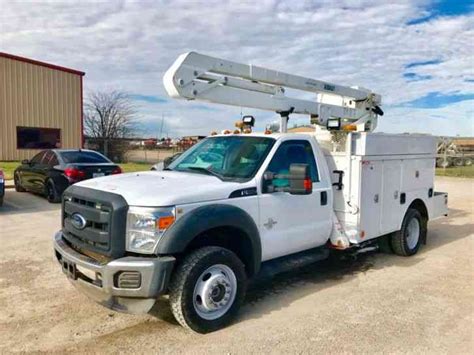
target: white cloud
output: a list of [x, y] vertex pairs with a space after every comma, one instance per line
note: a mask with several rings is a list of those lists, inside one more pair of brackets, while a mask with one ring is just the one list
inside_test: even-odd
[[[426, 15], [426, 1], [398, 1], [391, 3], [376, 1], [226, 1], [82, 2], [61, 3], [55, 2], [20, 2], [0, 0], [0, 50], [86, 71], [85, 90], [119, 88], [135, 94], [166, 96], [161, 80], [164, 72], [179, 54], [191, 50], [243, 62], [247, 62], [342, 84], [363, 86], [381, 93], [387, 106], [387, 115], [380, 119], [381, 129], [393, 131], [419, 131], [438, 133], [440, 127], [445, 127], [445, 134], [472, 132], [472, 101], [449, 105], [441, 109], [418, 109], [396, 108], [398, 104], [416, 99], [431, 92], [452, 93], [473, 93], [473, 83], [464, 80], [474, 77], [473, 60], [474, 16], [445, 17], [411, 26], [405, 25], [408, 21]], [[165, 131], [174, 136], [187, 133], [207, 133], [212, 130], [231, 127], [240, 114], [239, 108], [203, 104], [203, 107], [216, 107], [215, 111], [196, 108], [189, 102], [171, 101], [165, 104], [140, 103], [144, 124], [155, 135], [159, 129], [162, 111], [166, 113]], [[416, 74], [433, 76], [431, 80], [408, 82], [403, 78], [406, 63], [438, 59], [441, 63], [408, 69]], [[255, 112], [260, 127], [272, 119], [272, 114], [244, 109], [244, 113]], [[308, 119], [295, 117], [293, 122], [303, 123]], [[401, 118], [409, 114], [417, 120]]]

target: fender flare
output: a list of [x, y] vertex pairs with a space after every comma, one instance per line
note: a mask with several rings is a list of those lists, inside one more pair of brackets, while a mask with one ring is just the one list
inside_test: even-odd
[[252, 265], [248, 265], [251, 274], [256, 274], [260, 267], [262, 255], [262, 251], [260, 237], [258, 229], [252, 217], [246, 212], [238, 207], [226, 204], [213, 204], [200, 207], [187, 213], [168, 229], [158, 243], [156, 250], [156, 254], [163, 255], [170, 255], [184, 252], [193, 239], [205, 232], [209, 230], [221, 227], [230, 227], [238, 229], [246, 235], [252, 247]]

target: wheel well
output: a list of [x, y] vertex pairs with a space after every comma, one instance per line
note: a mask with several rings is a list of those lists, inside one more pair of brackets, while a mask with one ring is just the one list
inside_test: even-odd
[[425, 220], [426, 221], [428, 221], [429, 217], [427, 209], [424, 202], [420, 199], [416, 199], [410, 204], [409, 208], [417, 209]]
[[54, 184], [54, 183], [50, 177], [47, 177], [44, 181], [44, 191], [45, 193], [49, 192], [47, 191], [48, 185], [52, 183]]
[[206, 246], [217, 246], [225, 248], [235, 253], [244, 264], [248, 277], [253, 276], [256, 271], [255, 268], [255, 257], [251, 241], [247, 234], [239, 228], [229, 226], [227, 227], [219, 227], [208, 230], [196, 236], [186, 248], [185, 253], [186, 254], [193, 250]]

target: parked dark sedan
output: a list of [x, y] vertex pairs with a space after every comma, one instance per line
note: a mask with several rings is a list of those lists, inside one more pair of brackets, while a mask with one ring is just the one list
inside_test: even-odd
[[118, 174], [122, 172], [120, 167], [98, 152], [87, 150], [52, 149], [54, 150], [43, 150], [31, 159], [22, 161], [22, 165], [17, 168], [14, 173], [14, 182], [16, 191], [22, 192], [27, 191], [41, 194], [46, 196], [49, 202], [60, 202], [62, 194], [67, 187], [79, 181], [91, 178], [114, 174]]

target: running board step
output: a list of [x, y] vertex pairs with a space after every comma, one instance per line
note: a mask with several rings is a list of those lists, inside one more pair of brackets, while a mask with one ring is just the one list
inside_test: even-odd
[[259, 272], [256, 278], [268, 278], [289, 271], [303, 267], [317, 262], [328, 258], [330, 251], [325, 247], [321, 247], [313, 249], [282, 257], [272, 260], [263, 263]]

